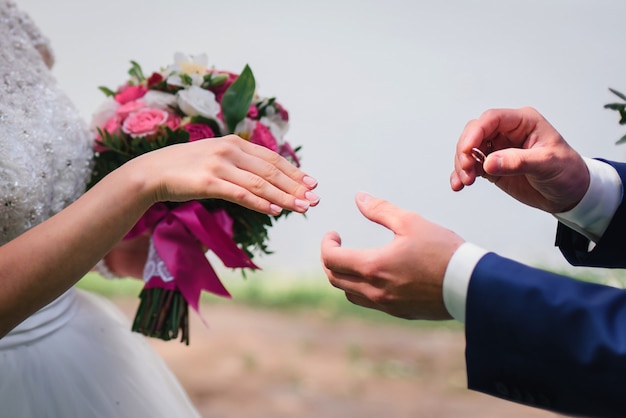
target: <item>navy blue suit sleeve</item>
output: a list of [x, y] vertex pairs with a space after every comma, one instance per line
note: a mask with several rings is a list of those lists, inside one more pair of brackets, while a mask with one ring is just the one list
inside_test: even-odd
[[626, 417], [626, 304], [626, 291], [606, 286], [583, 282], [530, 267], [489, 252], [480, 260], [472, 275], [468, 290], [466, 318], [466, 357], [469, 388], [495, 396], [565, 414], [604, 417]]
[[[623, 199], [610, 223], [606, 231], [601, 238], [592, 251], [589, 251], [589, 240], [579, 233], [560, 223], [557, 228], [556, 244], [570, 264], [577, 266], [584, 266], [614, 268], [626, 268], [626, 203]], [[626, 184], [626, 164], [607, 161], [603, 160], [613, 166], [617, 171], [622, 180], [622, 184]]]

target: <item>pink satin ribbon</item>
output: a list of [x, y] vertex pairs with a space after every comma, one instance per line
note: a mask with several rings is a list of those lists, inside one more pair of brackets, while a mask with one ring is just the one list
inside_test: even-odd
[[[202, 245], [216, 254], [226, 267], [258, 269], [245, 252], [236, 245], [232, 238], [232, 220], [224, 209], [208, 212], [198, 201], [191, 201], [180, 205], [174, 209], [170, 209], [163, 203], [154, 204], [142, 217], [124, 239], [130, 239], [151, 230], [155, 249], [174, 278], [175, 284], [192, 308], [199, 313], [199, 301], [203, 289], [220, 296], [232, 297], [223, 285], [206, 257]], [[146, 283], [145, 287], [171, 287], [155, 276]]]

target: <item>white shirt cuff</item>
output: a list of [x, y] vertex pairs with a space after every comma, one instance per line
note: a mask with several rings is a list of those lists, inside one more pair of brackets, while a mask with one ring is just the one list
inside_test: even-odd
[[453, 318], [463, 323], [465, 322], [465, 316], [467, 293], [470, 279], [477, 262], [488, 252], [472, 243], [465, 242], [457, 250], [451, 258], [446, 269], [443, 282], [443, 297], [445, 307]]
[[590, 174], [590, 183], [589, 188], [583, 198], [578, 205], [569, 211], [553, 214], [559, 221], [593, 241], [597, 242], [606, 230], [622, 199], [622, 182], [616, 170], [609, 164], [594, 159], [584, 158]]

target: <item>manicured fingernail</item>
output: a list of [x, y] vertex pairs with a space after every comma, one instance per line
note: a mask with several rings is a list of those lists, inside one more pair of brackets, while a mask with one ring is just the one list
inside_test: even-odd
[[299, 199], [296, 199], [295, 202], [295, 207], [301, 210], [306, 210], [310, 207], [310, 203], [307, 201]]
[[277, 215], [281, 213], [283, 209], [279, 206], [275, 204], [271, 203], [273, 204], [270, 204], [270, 212], [273, 214]]
[[304, 176], [302, 180], [306, 186], [313, 187], [317, 185], [317, 180], [307, 175], [308, 176]]
[[311, 203], [315, 203], [319, 202], [320, 198], [315, 193], [308, 191], [305, 194], [305, 198]]

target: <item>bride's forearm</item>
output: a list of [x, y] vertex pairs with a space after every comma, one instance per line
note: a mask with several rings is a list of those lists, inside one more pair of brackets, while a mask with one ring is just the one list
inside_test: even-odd
[[227, 200], [263, 213], [277, 215], [284, 209], [303, 213], [320, 201], [312, 191], [318, 183], [278, 154], [233, 135], [225, 137], [169, 146], [137, 157], [108, 175], [75, 202], [56, 215], [0, 248], [0, 336], [5, 334], [29, 315], [57, 297], [82, 277], [128, 232], [147, 209], [158, 200], [180, 202], [214, 197]]
[[153, 202], [144, 178], [130, 167], [123, 167], [105, 178], [67, 208], [8, 243], [0, 247], [0, 338], [31, 314], [57, 297], [83, 277], [132, 227]]

